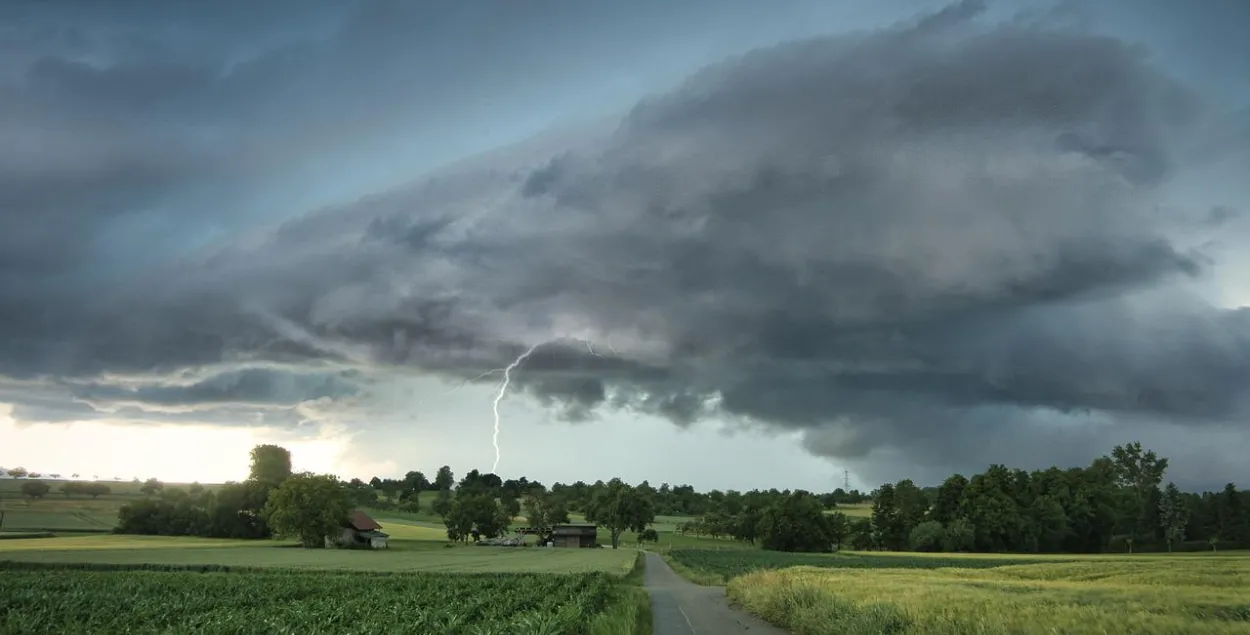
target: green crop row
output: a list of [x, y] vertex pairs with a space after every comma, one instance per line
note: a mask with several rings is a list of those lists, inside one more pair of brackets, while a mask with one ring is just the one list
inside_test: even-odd
[[7, 634], [64, 632], [108, 634], [113, 633], [446, 633], [450, 635], [489, 635], [511, 633], [566, 635], [585, 633], [597, 616], [613, 607], [625, 591], [619, 578], [600, 573], [573, 575], [517, 574], [442, 574], [424, 573], [371, 576], [332, 572], [266, 572], [108, 571], [64, 568], [53, 573], [26, 566], [6, 568], [0, 574], [0, 631]]
[[669, 557], [680, 565], [694, 572], [717, 576], [725, 580], [754, 571], [781, 569], [797, 566], [809, 566], [825, 568], [904, 569], [935, 569], [953, 567], [972, 569], [980, 569], [1022, 564], [1035, 564], [1048, 561], [1034, 558], [1029, 559], [989, 556], [982, 558], [970, 557], [914, 556], [855, 554], [823, 554], [793, 553], [759, 550], [728, 550], [681, 549], [670, 551]]

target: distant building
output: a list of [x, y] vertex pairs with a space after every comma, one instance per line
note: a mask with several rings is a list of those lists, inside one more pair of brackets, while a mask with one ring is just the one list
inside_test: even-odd
[[597, 526], [593, 524], [559, 524], [553, 526], [551, 530], [551, 541], [554, 547], [567, 547], [590, 548], [597, 547]]
[[382, 526], [361, 510], [354, 510], [349, 514], [335, 542], [327, 537], [327, 546], [337, 546], [345, 548], [359, 548], [374, 549], [389, 548], [388, 541], [389, 535], [381, 531]]

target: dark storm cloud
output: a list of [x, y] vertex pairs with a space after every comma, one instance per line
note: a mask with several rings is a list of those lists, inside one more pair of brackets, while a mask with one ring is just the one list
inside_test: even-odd
[[[279, 93], [260, 89], [299, 67], [295, 48], [260, 56], [227, 73], [135, 68], [109, 75], [68, 62], [39, 62], [26, 80], [28, 115], [53, 110], [37, 100], [91, 95], [121, 117], [202, 115], [203, 133], [185, 147], [159, 136], [88, 138], [101, 155], [131, 157], [115, 179], [97, 163], [66, 164], [79, 145], [50, 146], [40, 172], [1, 183], [0, 204], [47, 205], [67, 231], [6, 217], [13, 232], [12, 271], [42, 271], [44, 285], [20, 275], [0, 275], [6, 333], [0, 337], [0, 368], [9, 375], [94, 376], [218, 364], [236, 357], [415, 368], [461, 380], [504, 366], [536, 342], [559, 340], [538, 349], [512, 379], [569, 420], [583, 420], [605, 407], [651, 412], [683, 425], [709, 417], [731, 417], [780, 430], [803, 430], [811, 452], [865, 461], [894, 451], [945, 466], [970, 461], [969, 439], [986, 438], [1003, 454], [1038, 446], [1037, 440], [1087, 416], [1114, 422], [1118, 431], [1160, 420], [1212, 429], [1249, 415], [1250, 317], [1208, 305], [1197, 290], [1220, 263], [1169, 233], [1178, 223], [1155, 213], [1164, 191], [1201, 161], [1244, 160], [1246, 148], [1210, 133], [1234, 108], [1175, 78], [1141, 48], [1120, 39], [1044, 22], [979, 22], [979, 3], [967, 2], [890, 29], [796, 41], [749, 52], [703, 69], [673, 90], [642, 100], [608, 129], [567, 142], [544, 139], [341, 208], [320, 210], [212, 249], [190, 248], [158, 269], [65, 276], [111, 214], [138, 227], [161, 217], [129, 217], [207, 171], [221, 184], [276, 170], [281, 158], [344, 142], [359, 129], [346, 125], [315, 141], [300, 138], [344, 102], [311, 105], [271, 131], [244, 125], [224, 144], [218, 132], [304, 102], [327, 82], [283, 82]], [[100, 399], [154, 404], [255, 403], [353, 395], [357, 383], [329, 378], [233, 374], [189, 385], [93, 386]], [[340, 78], [333, 95], [370, 92], [400, 76], [400, 63], [356, 79], [345, 69], [404, 48], [413, 35], [401, 28], [423, 4], [383, 3], [352, 18], [316, 60], [319, 71]], [[180, 86], [185, 108], [172, 109], [146, 82]], [[55, 196], [101, 199], [97, 213]], [[450, 70], [426, 69], [421, 81], [450, 81]], [[377, 117], [408, 107], [399, 94]], [[1073, 438], [1105, 438], [1085, 427]], [[1194, 201], [1204, 210], [1229, 201]], [[182, 148], [168, 158], [151, 148]]]
[[166, 406], [189, 406], [210, 404], [269, 405], [290, 405], [308, 400], [345, 398], [359, 394], [360, 387], [349, 379], [350, 373], [327, 374], [323, 373], [294, 373], [268, 369], [247, 369], [222, 373], [187, 385], [144, 385], [128, 388], [111, 385], [88, 384], [76, 390], [79, 399], [94, 403], [125, 402]]

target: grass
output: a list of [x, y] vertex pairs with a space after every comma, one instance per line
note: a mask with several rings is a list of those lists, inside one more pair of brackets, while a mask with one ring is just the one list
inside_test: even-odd
[[516, 633], [630, 635], [648, 632], [638, 627], [637, 600], [623, 579], [599, 573], [573, 575], [509, 574], [461, 575], [415, 574], [362, 576], [347, 573], [267, 572], [105, 571], [57, 568], [54, 576], [45, 571], [0, 566], [0, 632], [16, 634], [58, 632], [127, 633], [273, 633], [430, 632], [458, 634]]
[[750, 612], [800, 635], [877, 633], [959, 635], [980, 633], [1047, 634], [1113, 633], [1218, 635], [1250, 632], [1250, 553], [1069, 557], [1062, 561], [1007, 557], [892, 555], [813, 556], [829, 562], [856, 563], [849, 566], [802, 566], [777, 570], [761, 569], [732, 578], [727, 593]]
[[101, 536], [0, 540], [0, 561], [47, 563], [80, 563], [122, 565], [155, 565], [176, 566], [209, 565], [290, 569], [432, 572], [497, 572], [562, 573], [605, 572], [623, 576], [633, 567], [635, 551], [630, 550], [582, 549], [499, 548], [467, 546], [445, 547], [439, 542], [394, 540], [388, 550], [303, 549], [275, 541], [239, 541], [177, 537]]
[[871, 503], [856, 504], [838, 505], [835, 509], [825, 512], [830, 514], [840, 512], [851, 518], [871, 518]]
[[907, 554], [880, 552], [865, 553], [846, 552], [832, 554], [791, 553], [751, 549], [723, 550], [693, 549], [676, 549], [667, 554], [669, 564], [680, 574], [698, 584], [721, 586], [737, 576], [760, 570], [772, 570], [800, 566], [823, 568], [852, 569], [896, 568], [901, 569], [931, 569], [947, 567], [978, 568], [999, 567], [1009, 565], [1070, 559], [1074, 556], [1039, 557], [987, 554]]

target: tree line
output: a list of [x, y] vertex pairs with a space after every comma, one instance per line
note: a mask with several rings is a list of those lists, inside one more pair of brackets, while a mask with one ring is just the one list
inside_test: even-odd
[[889, 550], [1051, 553], [1087, 553], [1209, 549], [1250, 547], [1250, 491], [1240, 491], [1230, 482], [1221, 492], [1185, 493], [1172, 483], [1162, 484], [1169, 460], [1135, 442], [1118, 446], [1083, 469], [1051, 467], [1033, 472], [996, 465], [970, 477], [955, 473], [935, 489], [924, 491], [907, 480], [884, 485], [874, 492], [870, 532], [858, 546]]
[[762, 543], [763, 548], [790, 551], [828, 551], [844, 547], [862, 550], [953, 552], [1086, 553], [1241, 548], [1250, 548], [1250, 494], [1230, 483], [1219, 492], [1185, 493], [1173, 483], [1162, 484], [1169, 461], [1135, 442], [1119, 446], [1087, 467], [1028, 471], [996, 465], [970, 477], [954, 474], [937, 487], [920, 488], [909, 479], [883, 485], [872, 493], [871, 517], [855, 518], [821, 509], [820, 498], [802, 490], [774, 495], [752, 492], [739, 508], [726, 504], [678, 527], [679, 531]]

